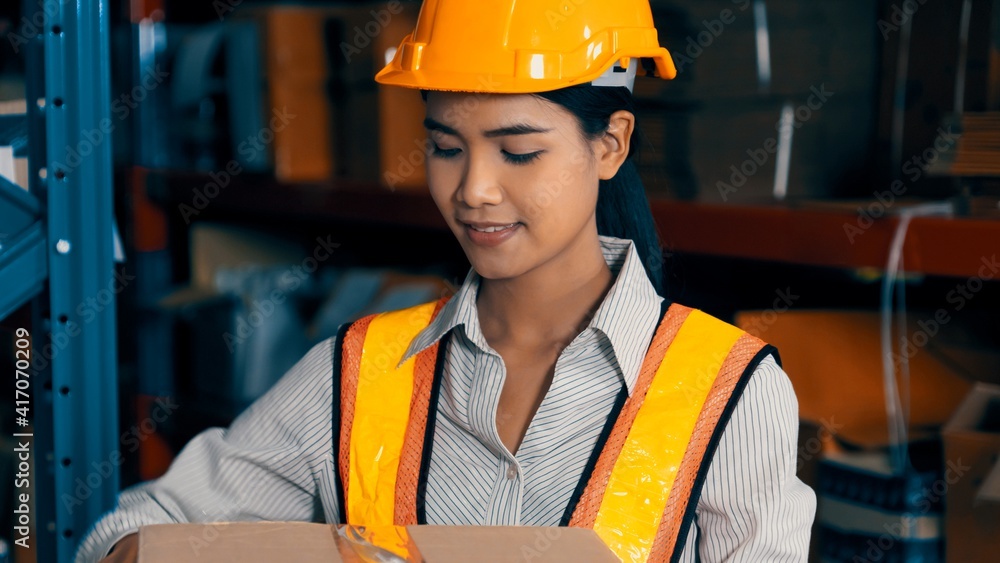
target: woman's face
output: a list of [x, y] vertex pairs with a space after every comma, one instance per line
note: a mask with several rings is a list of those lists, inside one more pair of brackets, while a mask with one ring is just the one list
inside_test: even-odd
[[486, 279], [505, 279], [519, 276], [581, 247], [580, 241], [591, 237], [594, 247], [597, 243], [595, 212], [601, 168], [600, 156], [601, 142], [584, 140], [576, 117], [561, 106], [532, 95], [495, 95], [441, 92], [428, 93], [426, 125], [432, 149], [427, 162], [428, 180], [432, 197], [478, 273]]

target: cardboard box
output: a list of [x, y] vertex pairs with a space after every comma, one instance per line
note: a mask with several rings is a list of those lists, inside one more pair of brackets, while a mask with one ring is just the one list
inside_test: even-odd
[[[425, 106], [418, 90], [405, 88], [378, 85], [380, 181], [383, 185], [392, 189], [426, 191], [427, 187], [425, 168], [427, 153], [427, 136], [423, 124]], [[394, 16], [380, 35], [375, 39], [374, 52], [376, 71], [391, 60], [390, 54], [394, 53], [402, 39], [415, 28], [418, 11], [417, 4], [400, 4], [402, 11]]]
[[[364, 550], [341, 537], [334, 525], [298, 522], [241, 522], [233, 523], [151, 525], [140, 528], [138, 563], [182, 563], [190, 561], [211, 561], [215, 563], [260, 563], [286, 560], [301, 563], [361, 562], [366, 560], [358, 550]], [[553, 563], [613, 563], [619, 560], [591, 529], [554, 527], [410, 526], [405, 528], [396, 528], [395, 533], [407, 542], [402, 552], [410, 562], [442, 563], [475, 561], [480, 563], [503, 562], [526, 560]]]
[[0, 175], [12, 183], [28, 191], [27, 134], [27, 102], [23, 99], [16, 100], [0, 101], [0, 116], [6, 116], [11, 119], [22, 119], [20, 125], [13, 125], [12, 121], [8, 122], [8, 129], [0, 133]]
[[[286, 182], [322, 182], [333, 177], [336, 159], [331, 136], [331, 118], [326, 79], [285, 77], [281, 79], [275, 79], [270, 82], [270, 102], [274, 115], [288, 116], [288, 124], [278, 124], [273, 130], [273, 143], [275, 178]], [[266, 134], [260, 139], [267, 140]], [[273, 116], [267, 115], [268, 121]]]
[[270, 106], [280, 112], [296, 116], [288, 124], [273, 131], [273, 146], [276, 177], [284, 181], [322, 181], [333, 177], [335, 154], [331, 137], [331, 117], [327, 93], [328, 69], [323, 20], [317, 17], [313, 10], [297, 7], [279, 7], [267, 11], [261, 23], [265, 40], [266, 72], [269, 88]]
[[378, 182], [399, 189], [420, 189], [425, 187], [422, 146], [425, 136], [422, 124], [424, 108], [418, 91], [398, 88], [380, 88], [374, 81], [375, 73], [385, 65], [385, 57], [415, 26], [419, 3], [394, 0], [385, 3], [367, 2], [351, 5], [321, 6], [278, 6], [250, 9], [242, 16], [256, 19], [266, 39], [266, 71], [271, 105], [297, 116], [290, 125], [274, 134], [275, 174], [279, 179], [290, 182], [325, 182], [335, 178], [345, 178], [361, 182]]
[[968, 394], [945, 427], [943, 433], [946, 471], [941, 489], [946, 489], [946, 561], [968, 563], [995, 561], [997, 541], [1000, 534], [1000, 469], [1000, 386], [981, 383], [977, 383]]
[[[673, 81], [638, 79], [634, 89], [638, 101], [637, 128], [644, 134], [639, 153], [644, 184], [651, 195], [729, 204], [771, 201], [774, 188], [776, 155], [766, 151], [779, 138], [776, 126], [786, 100], [796, 111], [799, 119], [792, 134], [787, 198], [828, 197], [859, 184], [871, 152], [871, 127], [857, 124], [874, 124], [875, 83], [871, 79], [879, 67], [877, 35], [867, 32], [875, 26], [875, 11], [863, 2], [796, 2], [788, 0], [768, 0], [764, 20], [757, 19], [753, 2], [722, 0], [676, 0], [652, 3], [659, 40], [671, 53], [679, 74]], [[770, 87], [760, 85], [757, 40], [766, 38], [769, 49]], [[813, 92], [821, 89], [833, 94], [822, 101]], [[766, 20], [766, 30], [756, 26]]]
[[[879, 313], [860, 311], [768, 311], [741, 312], [736, 315], [736, 325], [777, 347], [798, 397], [800, 418], [822, 426], [839, 439], [862, 447], [879, 447], [888, 444]], [[954, 321], [946, 327], [941, 327], [934, 340], [935, 346], [926, 345], [915, 350], [909, 360], [911, 401], [910, 440], [936, 436], [972, 384], [952, 369], [953, 363], [942, 358], [936, 348], [938, 341], [945, 339], [945, 332], [956, 329]], [[922, 316], [912, 314], [910, 334], [914, 335]]]

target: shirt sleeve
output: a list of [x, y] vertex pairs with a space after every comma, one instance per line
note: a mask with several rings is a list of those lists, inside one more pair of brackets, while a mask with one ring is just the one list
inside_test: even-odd
[[[810, 535], [816, 509], [816, 496], [813, 490], [797, 477], [797, 439], [799, 424], [797, 399], [789, 378], [771, 355], [759, 364], [738, 401], [709, 468], [696, 512], [698, 554], [702, 562], [805, 562], [808, 558]], [[690, 545], [685, 545], [685, 551], [694, 548]]]
[[317, 501], [319, 472], [329, 465], [323, 457], [331, 452], [332, 351], [333, 339], [328, 339], [314, 347], [265, 394], [237, 417], [228, 429], [212, 428], [199, 433], [183, 448], [164, 475], [158, 479], [133, 486], [120, 493], [115, 508], [102, 516], [85, 537], [76, 555], [75, 563], [94, 563], [102, 559], [116, 542], [144, 525], [165, 523], [258, 520], [298, 521], [320, 521], [323, 517], [321, 505]]

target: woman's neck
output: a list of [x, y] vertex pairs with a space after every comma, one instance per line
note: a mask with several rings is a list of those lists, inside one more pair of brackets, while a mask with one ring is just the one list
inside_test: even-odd
[[515, 347], [521, 349], [533, 349], [557, 346], [560, 350], [571, 342], [588, 323], [614, 281], [614, 277], [604, 259], [597, 239], [588, 240], [582, 237], [579, 244], [549, 261], [518, 277], [498, 280], [482, 279], [477, 300], [478, 313], [483, 334], [492, 347]]

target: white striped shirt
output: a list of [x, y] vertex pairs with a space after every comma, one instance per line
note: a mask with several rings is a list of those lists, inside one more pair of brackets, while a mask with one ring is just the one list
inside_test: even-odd
[[[454, 328], [446, 353], [426, 487], [426, 517], [429, 524], [497, 525], [557, 525], [564, 513], [623, 383], [630, 394], [658, 321], [662, 298], [655, 293], [631, 241], [602, 236], [599, 243], [616, 280], [586, 328], [559, 354], [552, 383], [514, 456], [499, 439], [495, 422], [505, 375], [503, 361], [482, 336], [475, 304], [480, 279], [474, 270], [432, 323], [416, 337], [400, 361], [428, 347]], [[120, 494], [117, 507], [94, 525], [77, 554], [77, 563], [98, 561], [118, 539], [144, 525], [154, 523], [257, 520], [338, 521], [336, 469], [332, 456], [332, 338], [316, 346], [269, 391], [236, 419], [228, 429], [212, 428], [191, 439], [162, 478], [129, 488]], [[795, 476], [798, 420], [796, 397], [787, 376], [770, 356], [759, 364], [736, 406], [711, 462], [680, 561], [806, 561], [816, 499], [813, 491]]]

